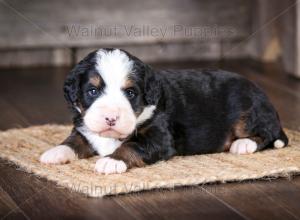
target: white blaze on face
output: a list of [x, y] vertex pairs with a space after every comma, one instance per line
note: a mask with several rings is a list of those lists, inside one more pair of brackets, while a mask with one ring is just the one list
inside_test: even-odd
[[[103, 94], [99, 96], [89, 108], [84, 117], [84, 123], [91, 131], [99, 133], [102, 136], [117, 138], [125, 138], [135, 129], [136, 123], [136, 117], [133, 111], [130, 103], [123, 92], [122, 89], [125, 85], [127, 79], [132, 70], [133, 63], [125, 53], [117, 49], [111, 51], [101, 50], [97, 52], [98, 59], [97, 60], [96, 69], [101, 76], [105, 84], [105, 86]], [[107, 124], [107, 119], [116, 119], [115, 125], [111, 127]]]

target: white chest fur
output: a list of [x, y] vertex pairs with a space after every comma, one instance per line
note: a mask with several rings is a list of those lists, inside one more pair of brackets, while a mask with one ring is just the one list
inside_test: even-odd
[[87, 128], [83, 127], [79, 127], [81, 128], [77, 128], [77, 129], [87, 140], [91, 145], [95, 151], [97, 151], [98, 154], [103, 157], [108, 155], [114, 152], [122, 143], [120, 140], [112, 138], [101, 137], [98, 135], [90, 131]]

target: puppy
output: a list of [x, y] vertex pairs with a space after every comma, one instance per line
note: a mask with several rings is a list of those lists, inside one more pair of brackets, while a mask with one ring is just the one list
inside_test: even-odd
[[59, 145], [41, 154], [40, 161], [47, 164], [63, 164], [79, 158], [87, 158], [98, 154], [102, 157], [96, 162], [95, 168], [97, 172], [106, 174], [121, 173], [132, 167], [141, 167], [162, 160], [167, 160], [176, 155], [188, 155], [212, 153], [228, 151], [235, 154], [249, 154], [269, 147], [282, 148], [288, 144], [288, 139], [281, 127], [278, 115], [266, 96], [258, 87], [240, 75], [220, 70], [155, 70], [127, 52], [119, 49], [101, 49], [91, 53], [75, 66], [66, 79], [64, 87], [65, 97], [73, 113], [74, 128], [69, 137]]

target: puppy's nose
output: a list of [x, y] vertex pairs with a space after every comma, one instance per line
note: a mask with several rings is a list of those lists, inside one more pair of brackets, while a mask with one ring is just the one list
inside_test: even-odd
[[105, 120], [107, 125], [113, 127], [111, 126], [115, 126], [116, 122], [118, 119], [117, 115], [116, 117], [105, 117]]

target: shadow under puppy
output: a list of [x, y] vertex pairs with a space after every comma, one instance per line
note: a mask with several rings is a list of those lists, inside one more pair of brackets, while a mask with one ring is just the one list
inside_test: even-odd
[[41, 155], [40, 162], [48, 164], [60, 164], [69, 162], [77, 158], [87, 158], [97, 154], [102, 157], [96, 162], [95, 170], [100, 173], [121, 173], [132, 167], [141, 167], [162, 160], [166, 160], [175, 155], [191, 155], [229, 151], [236, 154], [250, 154], [268, 147], [282, 148], [288, 144], [288, 140], [281, 127], [278, 115], [266, 96], [258, 87], [240, 75], [220, 70], [155, 70], [137, 58], [122, 50], [105, 48], [91, 53], [75, 66], [66, 79], [64, 87], [65, 97], [69, 104], [74, 115], [73, 119], [74, 127], [69, 137], [60, 145], [48, 150]]

